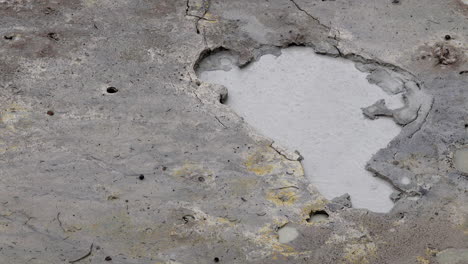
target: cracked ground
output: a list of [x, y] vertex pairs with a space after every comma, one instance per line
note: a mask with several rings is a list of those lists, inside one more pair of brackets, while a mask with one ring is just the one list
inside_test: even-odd
[[[75, 0], [0, 0], [0, 263], [150, 263], [269, 263], [420, 264], [468, 264], [468, 172], [454, 162], [468, 142], [468, 64], [467, 60], [468, 6], [465, 0], [385, 0], [369, 1], [329, 0], [218, 0]], [[378, 103], [364, 113], [369, 117], [385, 116], [401, 123], [402, 132], [369, 160], [366, 168], [393, 185], [395, 206], [386, 214], [351, 208], [345, 199], [327, 200], [306, 179], [298, 153], [276, 148], [272, 141], [256, 132], [223, 102], [227, 92], [225, 88], [199, 81], [195, 71], [203, 58], [220, 50], [227, 50], [237, 54], [240, 67], [275, 49], [294, 45], [311, 47], [320, 54], [353, 60], [371, 74], [384, 71], [404, 77], [409, 98], [415, 98], [410, 117], [404, 113], [390, 113]], [[284, 227], [293, 228], [300, 235], [292, 241], [279, 240], [279, 234]], [[325, 221], [310, 221], [316, 215], [327, 216]], [[401, 184], [401, 178], [409, 178], [412, 184]]]

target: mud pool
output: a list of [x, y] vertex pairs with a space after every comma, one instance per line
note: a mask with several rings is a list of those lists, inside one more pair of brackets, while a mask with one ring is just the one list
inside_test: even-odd
[[357, 70], [353, 62], [342, 59], [333, 58], [315, 54], [312, 49], [303, 47], [284, 48], [280, 56], [264, 55], [258, 60], [241, 69], [235, 65], [236, 57], [226, 52], [209, 56], [200, 66], [199, 76], [204, 81], [224, 85], [230, 90], [227, 103], [254, 128], [281, 145], [291, 150], [298, 150], [304, 157], [303, 164], [306, 175], [324, 196], [330, 200], [349, 192], [354, 207], [367, 209], [377, 212], [387, 212], [394, 206], [388, 196], [394, 191], [387, 182], [375, 177], [369, 172], [365, 170], [365, 166], [374, 153], [386, 146], [402, 129], [389, 118], [380, 118], [376, 120], [368, 120], [362, 113], [361, 108], [369, 106], [380, 99], [384, 99], [390, 108], [396, 108], [402, 105], [400, 96], [390, 96], [375, 85], [369, 83], [366, 79], [367, 74]]

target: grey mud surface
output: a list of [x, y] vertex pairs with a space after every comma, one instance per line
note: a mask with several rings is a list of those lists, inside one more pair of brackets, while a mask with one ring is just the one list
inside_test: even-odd
[[[336, 1], [274, 0], [265, 1], [151, 0], [88, 0], [64, 1], [0, 0], [0, 263], [244, 263], [461, 264], [466, 263], [468, 244], [468, 178], [463, 166], [453, 164], [467, 156], [456, 152], [466, 146], [468, 138], [468, 64], [467, 60], [468, 6], [459, 0], [423, 0]], [[405, 111], [391, 112], [378, 102], [367, 110], [368, 118], [393, 118], [402, 125], [402, 132], [386, 148], [379, 151], [367, 164], [367, 169], [392, 183], [398, 191], [392, 196], [396, 203], [391, 212], [384, 215], [350, 207], [346, 195], [328, 202], [305, 178], [298, 156], [289, 150], [280, 149], [254, 130], [222, 102], [227, 94], [226, 88], [200, 82], [195, 72], [200, 60], [222, 48], [238, 55], [238, 65], [245, 65], [261, 55], [291, 45], [311, 46], [318, 53], [347, 58], [361, 64], [361, 69], [370, 73], [370, 80], [390, 90], [407, 93], [408, 103]], [[107, 93], [107, 87], [116, 87], [117, 93]], [[401, 184], [407, 177], [412, 184]]]

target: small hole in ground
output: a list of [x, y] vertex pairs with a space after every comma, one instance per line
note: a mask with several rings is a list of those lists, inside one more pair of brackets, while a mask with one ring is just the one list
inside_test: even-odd
[[218, 257], [215, 257], [214, 260], [214, 262], [218, 263], [220, 260]]
[[47, 15], [52, 14], [56, 12], [56, 10], [54, 10], [54, 9], [50, 7], [46, 7], [43, 11], [45, 15], [46, 14]]
[[52, 116], [55, 114], [53, 111], [49, 110], [48, 112], [47, 110], [47, 115]]
[[186, 215], [182, 217], [183, 220], [185, 224], [189, 224], [187, 223], [191, 222], [195, 221], [195, 217], [192, 215]]
[[219, 101], [221, 104], [225, 104], [227, 100], [227, 95], [220, 95], [219, 97]]
[[119, 90], [115, 87], [109, 87], [106, 89], [107, 93], [112, 93], [110, 94], [114, 93], [117, 93], [118, 91]]
[[54, 32], [51, 32], [47, 34], [47, 37], [53, 40], [58, 41], [59, 41], [59, 39], [58, 34]]
[[326, 221], [329, 217], [329, 215], [326, 211], [322, 210], [318, 211], [314, 211], [309, 214], [309, 218], [305, 220], [310, 223], [314, 223]]

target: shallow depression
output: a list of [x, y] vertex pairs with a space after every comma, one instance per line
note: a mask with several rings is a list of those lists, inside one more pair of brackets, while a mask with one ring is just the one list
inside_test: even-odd
[[[199, 76], [203, 81], [225, 85], [229, 91], [228, 104], [251, 125], [280, 144], [292, 150], [299, 150], [304, 157], [303, 164], [306, 175], [324, 196], [329, 199], [349, 193], [354, 207], [365, 208], [377, 212], [387, 212], [394, 206], [389, 197], [393, 190], [389, 184], [365, 170], [365, 164], [378, 150], [384, 147], [399, 133], [401, 128], [390, 119], [384, 118], [373, 120], [365, 119], [360, 108], [368, 106], [380, 99], [385, 99], [390, 107], [400, 106], [400, 98], [386, 94], [378, 86], [370, 84], [366, 79], [366, 74], [357, 70], [351, 61], [318, 55], [310, 48], [301, 47], [283, 48], [281, 56], [264, 55], [257, 61], [242, 69], [235, 66], [226, 67], [226, 58], [235, 61], [234, 56], [212, 55], [214, 60], [222, 61], [222, 70], [211, 70], [201, 66]], [[217, 65], [208, 56], [208, 65]]]

